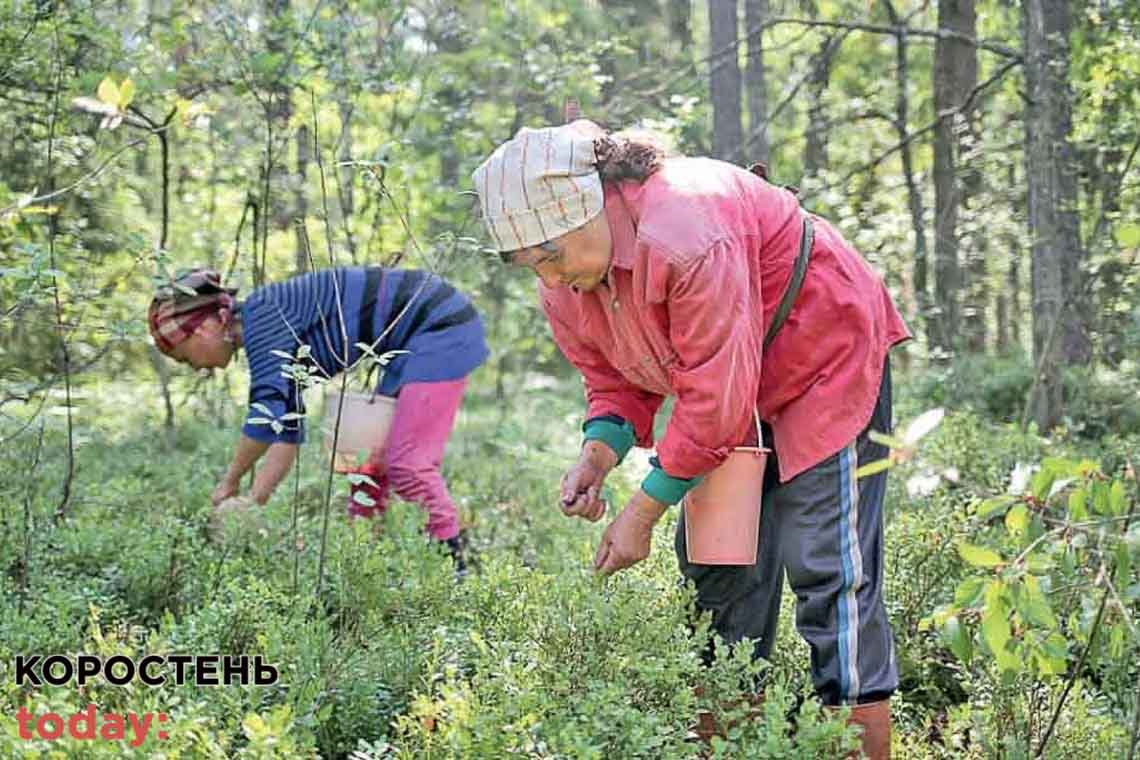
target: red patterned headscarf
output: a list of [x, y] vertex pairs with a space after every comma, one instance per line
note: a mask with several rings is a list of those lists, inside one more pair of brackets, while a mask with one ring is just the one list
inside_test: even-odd
[[234, 308], [237, 289], [222, 287], [219, 273], [213, 269], [195, 268], [178, 276], [167, 285], [160, 287], [153, 299], [148, 310], [148, 321], [150, 333], [160, 351], [167, 354], [179, 343], [188, 338], [204, 322], [212, 316], [220, 315], [224, 320]]

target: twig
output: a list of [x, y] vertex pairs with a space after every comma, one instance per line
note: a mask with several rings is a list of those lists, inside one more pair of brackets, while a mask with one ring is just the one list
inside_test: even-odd
[[[74, 428], [72, 410], [70, 365], [70, 353], [67, 339], [62, 322], [62, 304], [60, 295], [58, 271], [56, 267], [55, 244], [58, 228], [58, 214], [52, 214], [49, 218], [49, 260], [52, 271], [52, 281], [57, 333], [60, 343], [64, 379], [67, 435], [67, 469], [59, 501], [54, 513], [54, 524], [58, 524], [65, 515], [70, 497], [75, 465], [74, 448]], [[62, 71], [60, 58], [58, 21], [53, 26], [53, 63], [55, 70], [55, 86], [52, 99], [47, 155], [48, 187], [54, 190], [54, 156], [55, 134], [58, 118]]]
[[[328, 218], [328, 208], [327, 189], [319, 140], [319, 122], [315, 94], [310, 92], [313, 117], [313, 130], [314, 154], [319, 173], [323, 208], [325, 217], [326, 239], [330, 264], [334, 268], [331, 276], [334, 285], [336, 306], [341, 329], [343, 353], [342, 365], [347, 365], [350, 352], [341, 296], [335, 267], [336, 263], [331, 228]], [[342, 374], [340, 390], [338, 396], [337, 412], [327, 475], [318, 563], [318, 572], [315, 593], [315, 600], [319, 608], [323, 590], [323, 581], [327, 548], [327, 534], [330, 517], [333, 482], [337, 452], [336, 445], [338, 441], [349, 371], [345, 370]]]
[[964, 100], [962, 104], [952, 109], [948, 109], [938, 114], [934, 120], [921, 128], [904, 136], [893, 146], [877, 157], [849, 172], [838, 182], [830, 183], [817, 190], [814, 194], [830, 189], [835, 186], [845, 184], [858, 174], [875, 168], [881, 164], [893, 154], [903, 149], [920, 137], [934, 130], [946, 119], [959, 112], [965, 112], [972, 107], [973, 102], [980, 93], [1004, 77], [1006, 73], [1019, 64], [1020, 60], [1011, 60], [1001, 66], [995, 74], [975, 86]]
[[[1089, 639], [1076, 666], [1070, 675], [1053, 713], [1047, 729], [1040, 743], [1036, 754], [1038, 758], [1042, 757], [1055, 728], [1066, 700], [1077, 678], [1082, 671], [1088, 656], [1094, 645], [1096, 636], [1100, 626], [1110, 593], [1110, 587], [1106, 586], [1093, 624], [1089, 634]], [[1130, 521], [1136, 510], [1137, 503], [1134, 499], [1131, 505], [1126, 520], [1121, 527], [1121, 533], [1127, 533]], [[1100, 573], [1107, 580], [1111, 580], [1111, 574], [1107, 567], [1107, 562], [1102, 561]]]
[[41, 203], [66, 194], [95, 179], [105, 170], [123, 153], [146, 142], [146, 138], [138, 138], [116, 150], [109, 156], [94, 170], [73, 183], [65, 187], [40, 196], [36, 196], [0, 210], [0, 216], [4, 216], [27, 205]]
[[884, 25], [859, 22], [844, 22], [786, 17], [776, 17], [766, 21], [759, 27], [749, 30], [746, 36], [750, 37], [766, 29], [789, 24], [815, 28], [832, 28], [853, 31], [861, 31], [892, 36], [902, 33], [908, 36], [935, 39], [950, 39], [965, 43], [976, 48], [1000, 55], [1019, 63], [1024, 59], [1021, 53], [1006, 46], [973, 37], [953, 30], [939, 28], [931, 30], [898, 25]]

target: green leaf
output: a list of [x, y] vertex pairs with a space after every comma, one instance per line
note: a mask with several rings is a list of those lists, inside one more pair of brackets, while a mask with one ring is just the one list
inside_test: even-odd
[[1025, 566], [1031, 573], [1042, 574], [1051, 570], [1055, 565], [1054, 559], [1038, 553], [1034, 553], [1025, 558]]
[[1034, 497], [1040, 501], [1044, 501], [1048, 496], [1053, 483], [1057, 476], [1055, 470], [1043, 468], [1034, 475], [1031, 485], [1031, 491]]
[[962, 542], [957, 545], [957, 549], [960, 555], [965, 562], [973, 566], [990, 568], [999, 566], [1004, 563], [1001, 557], [996, 551], [986, 548]]
[[112, 78], [108, 76], [101, 81], [97, 89], [97, 95], [98, 99], [106, 103], [117, 107], [120, 101], [120, 92], [118, 87]]
[[946, 621], [942, 630], [942, 638], [952, 653], [964, 664], [968, 664], [972, 660], [973, 650], [971, 638], [968, 633], [961, 625], [957, 616], [951, 616]]
[[992, 516], [1003, 512], [1019, 499], [1014, 496], [1006, 494], [984, 500], [978, 505], [977, 512], [977, 516], [981, 519], [986, 519]]
[[1033, 576], [1027, 576], [1022, 587], [1018, 602], [1018, 610], [1027, 622], [1034, 625], [1056, 630], [1057, 622], [1046, 597], [1041, 589], [1039, 580]]
[[986, 605], [981, 624], [983, 637], [996, 659], [1001, 670], [1018, 671], [1022, 666], [1020, 660], [1011, 652], [1007, 650], [1007, 644], [1012, 640], [1008, 618], [1009, 609], [1004, 596], [1005, 586], [999, 582], [993, 582], [986, 593]]
[[1113, 516], [1123, 516], [1127, 510], [1127, 500], [1123, 481], [1117, 479], [1112, 485], [1109, 491], [1109, 510]]
[[128, 78], [123, 81], [119, 87], [119, 91], [118, 95], [117, 104], [120, 110], [126, 110], [132, 101], [135, 93], [135, 85], [132, 79]]
[[857, 480], [867, 476], [875, 474], [886, 470], [893, 466], [890, 458], [883, 458], [869, 463], [858, 468], [855, 472], [855, 477]]
[[1093, 509], [1096, 513], [1105, 516], [1112, 516], [1110, 487], [1101, 481], [1093, 481], [1092, 486]]
[[954, 601], [955, 605], [962, 607], [970, 607], [975, 605], [979, 599], [985, 587], [986, 581], [982, 578], [972, 577], [966, 579], [960, 583], [955, 592]]
[[1068, 641], [1059, 633], [1051, 633], [1045, 640], [1042, 645], [1043, 650], [1047, 656], [1063, 660], [1068, 657]]
[[1140, 246], [1140, 225], [1136, 224], [1122, 224], [1116, 230], [1116, 237], [1118, 242], [1122, 248], [1135, 248]]
[[1088, 492], [1084, 487], [1076, 489], [1070, 493], [1068, 501], [1068, 507], [1070, 518], [1077, 521], [1087, 520], [1089, 516], [1087, 505], [1088, 501]]
[[1116, 563], [1114, 571], [1115, 578], [1115, 582], [1122, 585], [1128, 582], [1131, 576], [1132, 564], [1131, 552], [1127, 544], [1122, 542], [1116, 546]]
[[1010, 509], [1005, 518], [1005, 524], [1008, 531], [1012, 536], [1020, 538], [1025, 533], [1029, 520], [1029, 514], [1027, 506], [1023, 503], [1016, 505]]
[[867, 434], [871, 441], [883, 446], [893, 449], [903, 449], [908, 447], [907, 443], [901, 439], [878, 431], [872, 430]]

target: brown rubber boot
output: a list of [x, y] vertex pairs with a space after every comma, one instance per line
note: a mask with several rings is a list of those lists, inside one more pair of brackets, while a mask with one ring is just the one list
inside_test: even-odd
[[852, 758], [864, 757], [870, 760], [889, 760], [891, 753], [891, 723], [889, 701], [884, 700], [865, 704], [852, 705], [848, 725], [856, 724], [862, 727], [862, 754], [854, 754]]

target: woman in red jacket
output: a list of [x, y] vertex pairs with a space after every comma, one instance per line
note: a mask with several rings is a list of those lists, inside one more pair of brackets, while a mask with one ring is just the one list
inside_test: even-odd
[[583, 375], [588, 405], [582, 453], [562, 481], [563, 512], [596, 520], [605, 512], [599, 494], [604, 478], [634, 444], [652, 446], [652, 419], [666, 395], [676, 396], [675, 408], [644, 483], [605, 531], [595, 559], [597, 570], [608, 575], [648, 557], [652, 529], [664, 512], [737, 447], [757, 440], [754, 411], [764, 422], [763, 441], [775, 450], [768, 468], [774, 472], [761, 521], [758, 560], [755, 566], [698, 566], [687, 561], [681, 520], [675, 540], [681, 571], [696, 584], [699, 607], [712, 611], [714, 627], [730, 643], [747, 636], [756, 642], [756, 656], [767, 657], [775, 637], [783, 571], [797, 596], [797, 628], [811, 646], [814, 684], [825, 704], [850, 704], [854, 720], [864, 726], [864, 750], [873, 758], [888, 756], [890, 731], [888, 699], [898, 685], [892, 635], [882, 601], [882, 508], [886, 473], [855, 481], [857, 464], [886, 454], [866, 433], [890, 428], [889, 348], [910, 336], [881, 280], [829, 222], [804, 212], [793, 194], [733, 165], [704, 158], [669, 157], [651, 141], [610, 136], [586, 120], [561, 127], [521, 130], [481, 164], [472, 175], [490, 237], [505, 261], [532, 269], [541, 280], [540, 297], [556, 343]]

